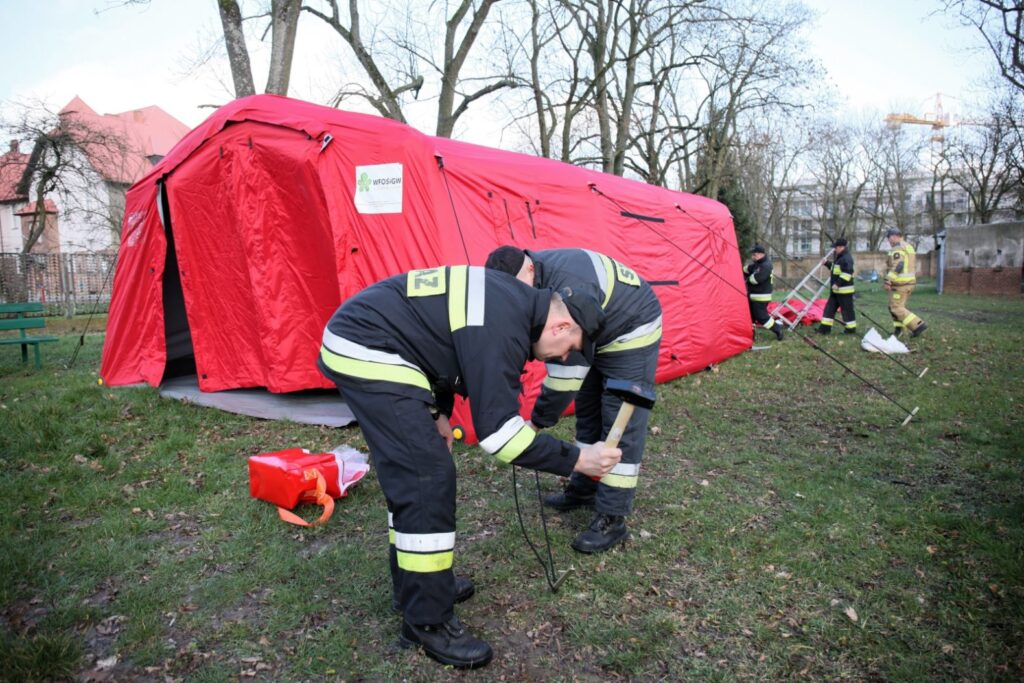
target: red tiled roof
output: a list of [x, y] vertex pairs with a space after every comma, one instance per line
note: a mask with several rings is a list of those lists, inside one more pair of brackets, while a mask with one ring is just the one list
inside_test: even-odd
[[157, 106], [152, 106], [116, 114], [98, 114], [76, 95], [59, 113], [62, 118], [68, 118], [101, 135], [115, 136], [125, 143], [125, 151], [111, 151], [110, 147], [102, 144], [85, 142], [81, 145], [94, 167], [106, 180], [128, 184], [137, 180], [147, 173], [153, 165], [151, 158], [164, 156], [189, 131], [188, 127]]
[[[20, 216], [35, 214], [37, 204], [36, 202], [32, 202], [14, 214]], [[51, 199], [44, 199], [44, 206], [46, 213], [57, 213], [57, 206]]]
[[25, 199], [24, 195], [18, 193], [17, 188], [29, 159], [29, 155], [13, 150], [0, 156], [0, 202], [20, 201]]

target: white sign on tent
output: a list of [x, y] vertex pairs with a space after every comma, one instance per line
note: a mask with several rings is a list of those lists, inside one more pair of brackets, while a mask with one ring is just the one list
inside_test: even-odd
[[390, 163], [355, 167], [354, 203], [358, 212], [366, 214], [402, 213], [403, 167], [401, 163]]

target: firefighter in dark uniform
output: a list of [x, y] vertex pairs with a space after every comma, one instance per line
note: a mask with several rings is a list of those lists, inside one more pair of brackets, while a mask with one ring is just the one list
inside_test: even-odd
[[751, 249], [752, 260], [744, 269], [749, 300], [750, 312], [753, 322], [764, 329], [773, 331], [779, 341], [783, 340], [782, 324], [776, 321], [768, 312], [767, 305], [772, 300], [773, 284], [773, 267], [771, 261], [766, 255], [764, 247], [758, 244]]
[[[662, 330], [662, 309], [651, 287], [630, 268], [600, 253], [582, 249], [558, 249], [533, 252], [506, 245], [491, 253], [486, 266], [512, 274], [525, 283], [539, 288], [568, 289], [585, 293], [601, 302], [605, 317], [604, 327], [595, 339], [596, 351], [592, 362], [575, 353], [568, 361], [554, 360], [546, 362], [547, 374], [530, 420], [536, 428], [553, 427], [575, 397], [577, 445], [591, 444], [606, 439], [622, 401], [603, 389], [606, 379], [630, 380], [653, 390]], [[575, 472], [562, 493], [547, 497], [546, 504], [561, 511], [591, 506], [596, 512], [588, 528], [576, 537], [571, 546], [581, 553], [604, 552], [629, 537], [625, 519], [632, 511], [646, 435], [649, 409], [636, 409], [619, 443], [623, 455], [620, 463], [599, 482]]]
[[401, 632], [403, 643], [422, 646], [427, 654], [446, 664], [464, 668], [486, 665], [493, 655], [488, 643], [474, 637], [453, 613], [458, 592], [453, 571], [456, 510], [455, 468], [450, 451], [453, 438], [449, 420], [456, 394], [468, 396], [480, 445], [500, 461], [566, 476], [575, 471], [591, 476], [603, 476], [616, 465], [622, 452], [597, 443], [585, 449], [536, 432], [519, 416], [520, 375], [531, 356], [543, 360], [568, 357], [570, 352], [593, 348], [588, 336], [600, 330], [602, 313], [598, 302], [579, 294], [562, 297], [552, 291], [530, 289], [510, 276], [476, 267], [452, 266], [413, 271], [381, 281], [347, 300], [326, 324], [318, 366], [337, 385], [363, 430], [388, 507], [391, 569], [394, 593], [404, 617]]
[[836, 312], [841, 310], [845, 334], [856, 334], [857, 327], [854, 304], [854, 261], [847, 247], [849, 242], [844, 238], [837, 238], [833, 244], [834, 255], [833, 260], [826, 261], [825, 265], [830, 269], [830, 293], [817, 332], [824, 334], [830, 334], [834, 325]]

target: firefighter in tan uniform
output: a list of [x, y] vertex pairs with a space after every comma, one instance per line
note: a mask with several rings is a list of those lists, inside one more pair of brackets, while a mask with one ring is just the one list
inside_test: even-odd
[[905, 241], [899, 228], [888, 228], [886, 235], [891, 248], [888, 257], [884, 288], [889, 291], [889, 310], [894, 322], [894, 335], [899, 336], [905, 328], [909, 329], [912, 337], [916, 337], [926, 330], [927, 326], [923, 320], [907, 308], [907, 303], [916, 284], [915, 269], [915, 249]]

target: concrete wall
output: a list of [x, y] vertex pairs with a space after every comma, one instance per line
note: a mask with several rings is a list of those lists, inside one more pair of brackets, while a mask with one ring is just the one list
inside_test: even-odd
[[1021, 296], [1024, 277], [1024, 222], [1009, 222], [947, 229], [945, 246], [946, 256], [943, 291], [954, 293]]
[[[787, 262], [783, 260], [773, 261], [777, 273], [794, 284], [820, 261], [820, 257], [809, 257], [797, 258]], [[878, 273], [879, 280], [883, 279], [887, 268], [887, 258], [888, 252], [853, 252], [855, 274], [859, 277], [862, 272], [874, 270]], [[937, 272], [937, 252], [933, 251], [924, 254], [918, 253], [914, 263], [917, 278], [934, 278]], [[785, 289], [777, 286], [776, 290]]]

